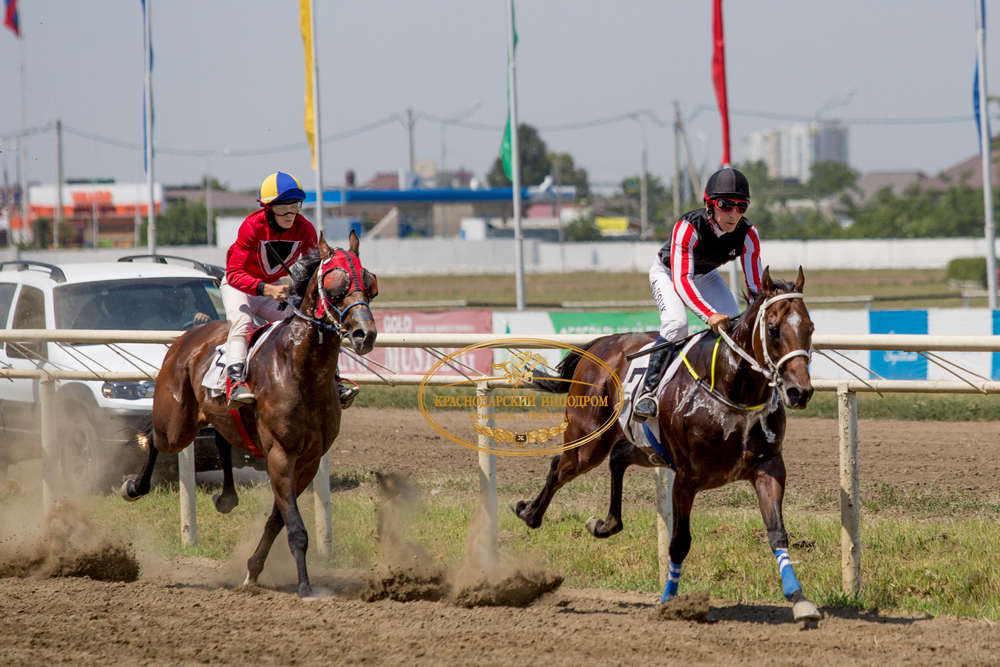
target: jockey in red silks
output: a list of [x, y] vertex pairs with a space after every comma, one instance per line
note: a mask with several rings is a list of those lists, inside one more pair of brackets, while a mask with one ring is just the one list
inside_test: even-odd
[[[253, 317], [257, 316], [269, 322], [283, 319], [287, 315], [278, 308], [289, 295], [289, 287], [277, 282], [287, 274], [284, 267], [292, 264], [301, 256], [317, 246], [317, 237], [313, 224], [299, 213], [305, 194], [296, 178], [289, 174], [277, 171], [262, 182], [258, 200], [262, 208], [248, 216], [241, 225], [236, 242], [228, 249], [225, 276], [220, 290], [230, 327], [227, 343], [228, 408], [235, 409], [255, 402], [255, 397], [246, 383], [246, 362]], [[358, 392], [357, 387], [345, 387], [340, 384], [338, 374], [338, 388], [341, 401], [346, 407]]]
[[[670, 241], [661, 248], [649, 272], [650, 286], [661, 315], [661, 325], [657, 344], [679, 341], [687, 337], [687, 309], [691, 310], [714, 331], [727, 329], [731, 318], [740, 314], [738, 304], [716, 268], [738, 258], [742, 261], [749, 299], [753, 299], [761, 290], [760, 240], [756, 229], [743, 216], [750, 204], [749, 181], [740, 171], [726, 167], [709, 177], [704, 196], [705, 207], [684, 214], [673, 228]], [[641, 422], [657, 416], [656, 390], [664, 370], [682, 344], [678, 343], [651, 352], [643, 389], [635, 405], [632, 421]]]

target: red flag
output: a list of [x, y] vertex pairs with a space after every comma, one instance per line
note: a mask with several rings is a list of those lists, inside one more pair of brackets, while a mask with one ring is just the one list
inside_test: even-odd
[[5, 0], [5, 14], [4, 25], [10, 29], [20, 38], [19, 23], [17, 9], [17, 0]]
[[714, 0], [713, 25], [713, 37], [714, 49], [712, 65], [712, 73], [722, 125], [723, 154], [722, 165], [730, 165], [730, 143], [728, 109], [726, 85], [723, 24], [722, 19], [722, 0]]

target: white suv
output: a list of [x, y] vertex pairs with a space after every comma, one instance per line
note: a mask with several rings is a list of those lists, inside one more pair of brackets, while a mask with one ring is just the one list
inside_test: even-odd
[[[134, 256], [111, 263], [85, 263], [57, 266], [31, 261], [0, 262], [0, 322], [5, 329], [184, 330], [200, 322], [226, 318], [218, 287], [223, 270], [181, 258]], [[123, 474], [138, 472], [146, 455], [137, 448], [125, 446], [148, 420], [152, 407], [154, 381], [107, 382], [99, 381], [62, 381], [57, 383], [58, 445], [63, 476], [75, 490], [104, 489], [120, 485]], [[129, 372], [158, 370], [168, 346], [160, 344], [120, 344], [0, 343], [0, 367]], [[0, 480], [10, 464], [40, 456], [39, 380], [0, 378]], [[218, 466], [213, 430], [205, 429], [195, 442], [196, 464], [200, 470]], [[176, 457], [165, 457], [167, 476], [176, 464]], [[240, 450], [234, 450], [234, 465], [249, 463], [241, 459]], [[168, 263], [166, 259], [179, 260], [187, 265]], [[156, 261], [132, 261], [144, 258]]]

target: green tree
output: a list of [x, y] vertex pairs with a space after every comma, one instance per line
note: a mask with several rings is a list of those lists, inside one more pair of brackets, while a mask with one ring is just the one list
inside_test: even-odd
[[813, 164], [811, 180], [806, 184], [806, 190], [817, 198], [824, 198], [843, 191], [854, 188], [860, 174], [848, 165], [830, 161], [824, 161]]
[[587, 170], [582, 167], [577, 168], [571, 155], [567, 153], [550, 153], [548, 157], [553, 171], [555, 183], [559, 185], [570, 185], [576, 187], [577, 201], [589, 199], [589, 179]]
[[[229, 188], [228, 183], [221, 183], [213, 176], [211, 179], [211, 186], [213, 190], [229, 192]], [[201, 188], [206, 189], [209, 181], [209, 176], [206, 174], [201, 177], [200, 186]]]
[[593, 216], [589, 216], [579, 218], [566, 226], [565, 233], [567, 241], [573, 242], [594, 241], [600, 240], [604, 237], [596, 225]]
[[[551, 164], [546, 144], [541, 138], [537, 129], [530, 125], [521, 123], [518, 128], [518, 134], [521, 181], [522, 187], [533, 185], [539, 185], [551, 171]], [[493, 164], [487, 176], [488, 181], [492, 187], [503, 187], [512, 185], [505, 172], [499, 154]]]
[[200, 245], [206, 243], [206, 227], [207, 211], [204, 201], [191, 202], [181, 199], [170, 203], [162, 214], [157, 217], [157, 245]]

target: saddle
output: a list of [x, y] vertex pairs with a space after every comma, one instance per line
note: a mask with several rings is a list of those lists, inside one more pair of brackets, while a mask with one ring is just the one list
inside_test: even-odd
[[[226, 343], [217, 346], [209, 367], [202, 380], [202, 384], [208, 391], [210, 396], [214, 397], [224, 395], [226, 391], [226, 369], [228, 365], [226, 355]], [[247, 357], [247, 363], [249, 368], [249, 362], [263, 343], [275, 329], [275, 323], [271, 322], [252, 331], [249, 341], [249, 349]]]
[[[627, 440], [645, 453], [653, 465], [675, 468], [674, 464], [666, 450], [662, 445], [658, 420], [647, 420], [641, 423], [633, 423], [631, 419], [635, 400], [642, 389], [649, 358], [648, 354], [635, 357], [630, 361], [626, 374], [622, 379], [624, 399], [623, 408], [618, 418], [619, 424]], [[657, 399], [661, 396], [667, 384], [684, 362], [684, 356], [708, 331], [697, 334], [689, 339], [680, 352], [674, 356], [664, 373], [655, 391]], [[651, 342], [639, 350], [641, 352], [651, 348], [655, 343]]]

